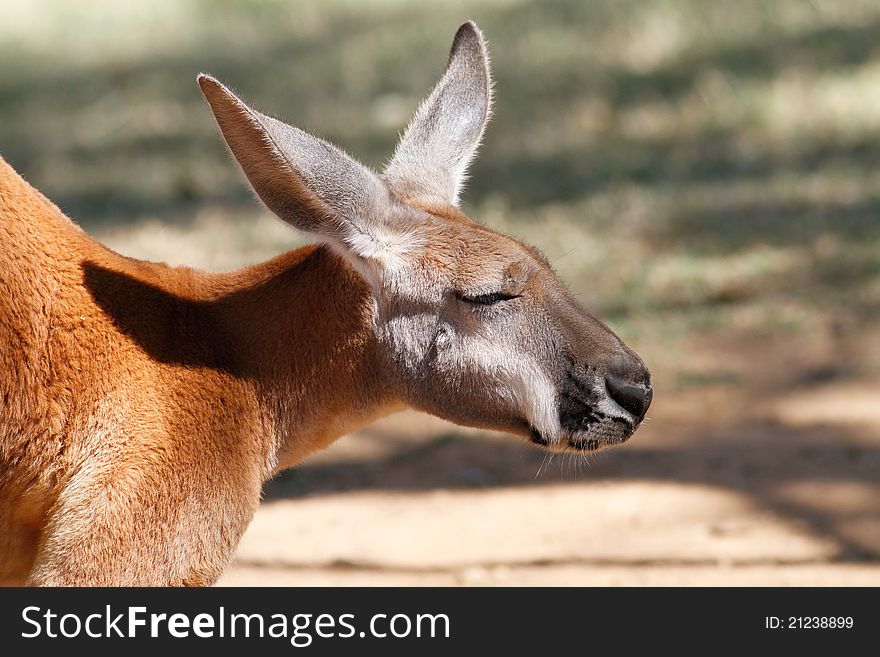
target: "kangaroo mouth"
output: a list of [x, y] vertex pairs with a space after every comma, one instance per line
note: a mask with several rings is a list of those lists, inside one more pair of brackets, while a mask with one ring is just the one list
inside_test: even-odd
[[587, 398], [582, 389], [561, 391], [558, 405], [560, 434], [553, 436], [546, 435], [528, 422], [526, 429], [530, 442], [545, 449], [559, 452], [592, 453], [621, 444], [631, 437], [640, 424], [640, 419], [607, 413], [600, 409], [601, 399]]
[[633, 435], [635, 428], [630, 423], [615, 419], [605, 419], [587, 429], [568, 433], [567, 440], [567, 446], [570, 450], [580, 452], [594, 452], [626, 442]]
[[586, 427], [580, 426], [575, 429], [563, 427], [562, 435], [557, 439], [550, 439], [535, 428], [530, 429], [529, 439], [532, 443], [542, 448], [558, 452], [592, 453], [621, 444], [629, 439], [633, 434], [635, 430], [631, 424], [614, 419], [608, 419], [596, 422]]
[[533, 427], [530, 427], [530, 434], [529, 438], [531, 442], [537, 445], [544, 447], [548, 447], [550, 444], [550, 440], [543, 436], [543, 434], [537, 429]]

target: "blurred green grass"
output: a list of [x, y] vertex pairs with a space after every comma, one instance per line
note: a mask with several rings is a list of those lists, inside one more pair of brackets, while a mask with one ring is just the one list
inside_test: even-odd
[[209, 71], [227, 82], [259, 108], [338, 143], [369, 164], [380, 168], [415, 105], [441, 71], [453, 31], [465, 18], [477, 19], [490, 41], [496, 85], [496, 112], [464, 201], [472, 217], [539, 245], [582, 301], [644, 352], [649, 363], [683, 386], [708, 379], [685, 366], [696, 343], [723, 336], [801, 340], [806, 350], [825, 340], [850, 376], [880, 373], [880, 5], [870, 1], [758, 2], [576, 0], [413, 3], [402, 0], [262, 1], [154, 0], [149, 3], [43, 0], [0, 7], [0, 153], [90, 232], [127, 255], [221, 270], [268, 257], [302, 240], [258, 207], [225, 150], [194, 82], [196, 72]]

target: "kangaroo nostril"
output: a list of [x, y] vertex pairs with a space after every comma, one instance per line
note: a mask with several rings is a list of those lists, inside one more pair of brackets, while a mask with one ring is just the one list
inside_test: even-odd
[[640, 421], [644, 418], [652, 399], [653, 394], [652, 390], [641, 385], [633, 385], [613, 376], [607, 376], [605, 380], [607, 390], [612, 399], [623, 408], [632, 414]]

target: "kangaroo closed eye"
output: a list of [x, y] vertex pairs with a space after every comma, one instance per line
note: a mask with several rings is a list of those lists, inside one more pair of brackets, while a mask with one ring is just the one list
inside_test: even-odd
[[457, 294], [457, 297], [464, 302], [477, 305], [490, 305], [519, 298], [522, 295], [514, 294], [508, 294], [501, 292], [497, 292], [495, 293], [490, 293], [474, 295]]

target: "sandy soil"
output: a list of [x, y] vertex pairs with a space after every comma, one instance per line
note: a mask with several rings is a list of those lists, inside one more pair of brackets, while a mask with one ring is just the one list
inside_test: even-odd
[[779, 367], [778, 353], [762, 374], [759, 357], [748, 365], [750, 383], [728, 382], [663, 393], [661, 376], [650, 420], [627, 445], [584, 460], [549, 456], [512, 438], [457, 428], [430, 417], [409, 413], [394, 416], [347, 438], [268, 485], [264, 502], [221, 585], [880, 585], [880, 383], [811, 375], [812, 370]]

